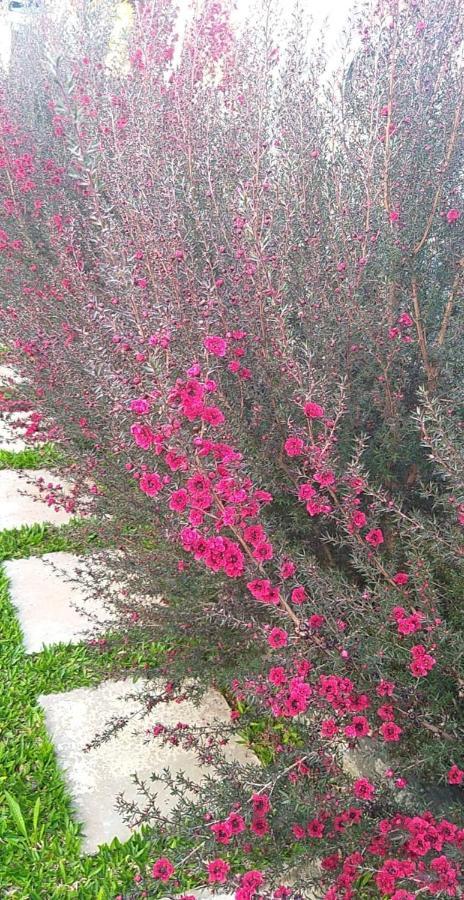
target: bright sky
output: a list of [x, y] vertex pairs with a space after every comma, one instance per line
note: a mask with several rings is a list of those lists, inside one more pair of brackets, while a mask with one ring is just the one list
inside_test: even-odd
[[[321, 25], [326, 17], [327, 21], [328, 42], [329, 46], [335, 43], [345, 22], [347, 14], [352, 4], [352, 0], [302, 0], [305, 10], [313, 16], [316, 26]], [[1, 3], [0, 18], [0, 61], [4, 66], [8, 66], [11, 42], [11, 29], [15, 27], [15, 22], [22, 22], [28, 17], [24, 13], [18, 12], [10, 13], [4, 8], [8, 6], [8, 0]], [[238, 18], [243, 17], [251, 7], [251, 0], [237, 0]], [[282, 16], [291, 9], [292, 4], [287, 0], [277, 0], [282, 11]], [[62, 14], [68, 5], [71, 6], [68, 0], [55, 0], [55, 4]], [[185, 0], [179, 0], [180, 18], [182, 19], [182, 8], [187, 6]]]

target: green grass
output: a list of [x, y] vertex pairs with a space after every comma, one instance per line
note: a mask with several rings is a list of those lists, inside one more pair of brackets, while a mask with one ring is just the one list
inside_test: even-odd
[[[134, 874], [159, 855], [168, 854], [170, 845], [160, 839], [155, 843], [144, 828], [123, 844], [116, 839], [91, 856], [81, 855], [81, 828], [73, 816], [71, 801], [46, 730], [43, 713], [37, 701], [39, 695], [96, 685], [107, 678], [140, 673], [146, 665], [153, 669], [160, 661], [164, 648], [141, 637], [128, 648], [120, 635], [108, 635], [104, 647], [59, 644], [32, 655], [26, 655], [15, 611], [10, 601], [8, 581], [1, 565], [4, 560], [67, 550], [81, 555], [103, 546], [94, 522], [74, 520], [65, 526], [35, 525], [0, 532], [0, 670], [2, 674], [2, 690], [0, 694], [0, 896], [22, 900], [58, 900], [72, 897], [81, 900], [110, 900], [133, 883]], [[50, 443], [18, 452], [0, 450], [0, 469], [39, 469], [64, 460], [61, 449]], [[193, 885], [187, 871], [179, 887], [187, 889]]]
[[[142, 829], [123, 844], [116, 839], [91, 856], [81, 855], [81, 830], [72, 814], [71, 801], [46, 730], [43, 713], [37, 699], [39, 695], [96, 685], [107, 678], [140, 673], [147, 667], [153, 671], [163, 658], [164, 648], [134, 631], [128, 645], [120, 634], [107, 635], [105, 646], [55, 644], [34, 655], [26, 655], [16, 614], [10, 600], [8, 582], [1, 564], [4, 560], [65, 550], [81, 555], [103, 546], [95, 521], [75, 519], [65, 526], [35, 525], [0, 532], [0, 668], [3, 688], [0, 694], [0, 897], [18, 900], [61, 900], [66, 897], [81, 900], [110, 900], [130, 889], [135, 874], [161, 855], [189, 856], [193, 846], [181, 838], [154, 838], [148, 829]], [[264, 765], [272, 761], [274, 731], [267, 720], [252, 722], [243, 735], [245, 742], [252, 746]], [[206, 876], [193, 857], [180, 875], [176, 892], [188, 891], [204, 881]], [[236, 871], [253, 862], [258, 868], [267, 861], [259, 854], [247, 859], [237, 850], [226, 854]], [[32, 468], [31, 458], [16, 454], [27, 468]], [[280, 743], [290, 736], [285, 729], [277, 735]], [[160, 886], [160, 897], [167, 891]]]
[[[71, 804], [45, 728], [43, 713], [37, 703], [37, 695], [97, 684], [107, 677], [118, 676], [125, 671], [138, 671], [146, 664], [155, 666], [163, 653], [160, 646], [141, 642], [136, 650], [126, 648], [121, 639], [110, 637], [103, 651], [86, 645], [56, 645], [30, 657], [25, 654], [18, 622], [9, 598], [7, 578], [0, 567], [0, 620], [1, 624], [0, 663], [3, 689], [0, 695], [0, 875], [1, 897], [13, 897], [19, 900], [53, 900], [66, 897], [77, 897], [83, 900], [107, 900], [129, 885], [137, 868], [152, 858], [153, 848], [142, 833], [136, 834], [125, 844], [115, 841], [92, 857], [81, 857], [80, 829], [71, 816]], [[0, 549], [4, 560], [8, 555], [25, 556], [63, 548], [81, 551], [82, 547], [70, 528], [54, 529], [49, 526], [36, 526], [28, 529], [0, 533]]]
[[[103, 649], [87, 645], [55, 645], [33, 655], [25, 655], [19, 624], [9, 597], [8, 581], [1, 565], [1, 560], [38, 555], [64, 549], [79, 553], [90, 552], [100, 544], [90, 522], [75, 521], [66, 526], [36, 525], [0, 533], [0, 668], [4, 679], [0, 696], [0, 889], [0, 896], [22, 900], [59, 900], [72, 897], [81, 900], [111, 900], [130, 888], [135, 874], [161, 855], [190, 855], [193, 845], [178, 837], [169, 839], [155, 838], [144, 828], [124, 843], [115, 840], [91, 856], [81, 856], [81, 829], [72, 816], [71, 801], [46, 730], [43, 713], [37, 701], [37, 696], [97, 684], [106, 678], [141, 673], [147, 665], [152, 671], [162, 660], [164, 648], [134, 633], [128, 646], [121, 635], [108, 635]], [[176, 892], [188, 891], [206, 880], [201, 865], [193, 857], [179, 877]], [[263, 730], [257, 722], [243, 738], [264, 752]], [[251, 863], [238, 849], [226, 854], [236, 871]], [[265, 863], [264, 857], [258, 854], [252, 860], [257, 867]], [[160, 885], [160, 897], [167, 891]]]
[[4, 449], [0, 449], [0, 470], [5, 469], [38, 469], [50, 466], [64, 460], [64, 454], [57, 446], [51, 443], [47, 443], [37, 447], [28, 447], [20, 451], [12, 451]]
[[90, 519], [84, 521], [76, 519], [65, 525], [59, 527], [47, 524], [37, 524], [9, 530], [0, 531], [0, 562], [8, 559], [21, 558], [33, 555], [42, 555], [46, 553], [61, 551], [71, 551], [81, 555], [102, 547], [102, 543], [96, 530], [95, 525]]

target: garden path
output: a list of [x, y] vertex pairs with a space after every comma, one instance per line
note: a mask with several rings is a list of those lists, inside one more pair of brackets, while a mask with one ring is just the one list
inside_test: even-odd
[[[146, 740], [147, 729], [154, 720], [173, 725], [181, 721], [205, 725], [229, 720], [229, 710], [223, 696], [211, 689], [198, 708], [188, 701], [165, 703], [150, 720], [134, 716], [129, 725], [110, 740], [89, 752], [84, 749], [112, 717], [121, 718], [135, 712], [135, 699], [129, 700], [125, 695], [138, 693], [142, 684], [131, 679], [104, 680], [99, 686], [41, 695], [39, 702], [73, 801], [76, 817], [83, 826], [82, 852], [93, 854], [103, 844], [109, 844], [115, 836], [124, 841], [132, 832], [117, 810], [117, 796], [123, 793], [127, 799], [135, 799], [137, 791], [132, 776], [136, 771], [139, 778], [148, 782], [153, 771], [160, 772], [168, 766], [174, 771], [181, 771], [194, 782], [201, 779], [200, 768], [192, 752], [172, 747], [160, 747]], [[80, 581], [80, 572], [92, 563], [67, 551], [5, 561], [4, 567], [9, 583], [10, 597], [17, 612], [26, 654], [39, 654], [59, 643], [74, 644], [82, 642], [90, 632], [95, 636], [95, 621], [100, 621], [99, 629], [103, 629], [104, 603], [93, 592], [90, 597]], [[42, 477], [46, 483], [55, 481], [54, 476], [46, 470], [19, 470], [13, 468], [0, 470], [0, 532], [40, 524], [67, 525], [72, 515], [46, 501], [36, 485], [37, 477]], [[0, 451], [21, 452], [26, 446], [19, 429], [15, 428], [10, 414], [4, 412], [0, 417]], [[0, 366], [0, 388], [15, 386], [22, 381], [10, 366]], [[233, 758], [244, 762], [253, 758], [251, 752], [234, 742], [227, 751]], [[160, 808], [168, 814], [174, 802], [165, 789], [159, 789]], [[206, 888], [198, 895], [203, 900], [212, 896]], [[218, 900], [229, 900], [232, 895], [223, 895]], [[105, 623], [111, 628], [111, 617]]]

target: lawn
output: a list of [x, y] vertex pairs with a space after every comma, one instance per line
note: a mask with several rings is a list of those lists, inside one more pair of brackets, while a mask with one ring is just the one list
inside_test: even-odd
[[[8, 581], [0, 564], [0, 616], [2, 624], [0, 663], [3, 676], [3, 689], [0, 695], [0, 792], [0, 883], [6, 896], [30, 900], [76, 896], [85, 900], [110, 898], [129, 886], [135, 873], [157, 850], [139, 833], [123, 844], [116, 840], [93, 856], [83, 857], [80, 852], [81, 843], [80, 828], [72, 819], [71, 803], [46, 730], [42, 711], [37, 702], [38, 695], [97, 684], [105, 678], [135, 671], [148, 662], [153, 667], [163, 650], [158, 646], [142, 642], [137, 652], [127, 651], [118, 639], [110, 640], [104, 650], [85, 645], [57, 645], [30, 656], [24, 653], [21, 633], [14, 609], [9, 598]], [[36, 526], [0, 533], [0, 560], [63, 550], [81, 553], [96, 544], [88, 530], [80, 536], [78, 525], [59, 529], [49, 526]]]

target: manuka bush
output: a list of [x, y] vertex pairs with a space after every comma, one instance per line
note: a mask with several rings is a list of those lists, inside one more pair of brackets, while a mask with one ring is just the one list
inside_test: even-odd
[[[135, 5], [126, 30], [115, 32], [112, 4], [74, 6], [72, 16], [60, 23], [38, 18], [32, 32], [19, 37], [1, 101], [2, 325], [14, 364], [29, 378], [33, 407], [60, 436], [72, 462], [46, 489], [49, 500], [77, 511], [91, 499], [103, 538], [121, 551], [108, 560], [122, 589], [117, 601], [121, 626], [130, 642], [144, 630], [169, 646], [162, 668], [148, 682], [141, 705], [148, 710], [184, 694], [195, 698], [212, 683], [223, 690], [231, 706], [230, 729], [155, 727], [149, 738], [193, 748], [214, 774], [200, 787], [163, 775], [179, 801], [171, 823], [165, 821], [151, 790], [141, 784], [141, 810], [125, 807], [130, 819], [149, 821], [157, 831], [179, 837], [168, 856], [137, 876], [133, 896], [175, 893], [179, 872], [213, 885], [234, 885], [237, 899], [310, 895], [316, 884], [326, 899], [462, 895], [461, 857], [464, 844], [462, 528], [464, 521], [462, 437], [463, 10], [459, 0], [379, 0], [352, 15], [337, 72], [320, 42], [309, 47], [298, 7], [285, 34], [267, 3], [238, 31], [228, 3], [207, 2], [189, 18], [182, 40], [172, 0]], [[242, 735], [253, 745], [261, 762], [247, 767], [229, 763], [222, 749], [230, 734]], [[58, 477], [67, 473], [80, 486], [66, 498]]]

